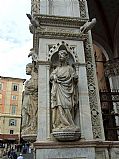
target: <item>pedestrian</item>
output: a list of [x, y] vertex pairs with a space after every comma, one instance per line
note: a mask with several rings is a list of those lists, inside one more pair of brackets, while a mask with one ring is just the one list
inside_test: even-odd
[[13, 159], [17, 159], [17, 155], [15, 151], [13, 153]]
[[10, 156], [11, 151], [9, 149], [8, 154], [8, 159]]
[[18, 159], [24, 159], [24, 156], [23, 158], [22, 154], [21, 152], [17, 158]]

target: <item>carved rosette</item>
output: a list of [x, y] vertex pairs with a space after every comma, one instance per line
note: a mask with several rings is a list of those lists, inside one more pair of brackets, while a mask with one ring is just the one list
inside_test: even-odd
[[95, 78], [93, 77], [95, 77], [94, 73], [93, 58], [91, 52], [92, 52], [91, 50], [91, 46], [89, 38], [88, 34], [87, 37], [84, 43], [85, 54], [87, 65], [86, 64], [87, 74], [88, 84], [89, 100], [91, 112], [92, 127], [93, 131], [93, 135], [94, 139], [102, 139], [102, 130], [100, 120], [100, 114], [98, 108], [98, 103], [97, 98]]
[[105, 67], [105, 76], [108, 77], [115, 76], [119, 76], [119, 59], [115, 59], [114, 61], [110, 61], [106, 62]]

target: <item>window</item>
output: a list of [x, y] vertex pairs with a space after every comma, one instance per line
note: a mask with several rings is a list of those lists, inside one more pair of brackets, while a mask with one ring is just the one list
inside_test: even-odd
[[13, 134], [14, 132], [14, 130], [10, 130], [10, 134]]
[[3, 88], [3, 83], [0, 83], [0, 90], [4, 89]]
[[10, 119], [9, 122], [9, 126], [16, 126], [16, 120], [14, 119]]
[[16, 105], [12, 105], [11, 113], [14, 114], [16, 114]]
[[16, 95], [12, 95], [12, 100], [17, 100], [17, 96]]
[[12, 84], [12, 91], [18, 91], [18, 84]]

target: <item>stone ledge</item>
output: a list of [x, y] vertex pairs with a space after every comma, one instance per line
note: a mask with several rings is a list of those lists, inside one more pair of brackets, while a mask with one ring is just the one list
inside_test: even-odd
[[119, 141], [100, 141], [102, 140], [98, 141], [100, 140], [96, 141], [98, 140], [91, 141], [93, 140], [90, 140], [86, 141], [81, 141], [69, 142], [65, 142], [49, 141], [38, 141], [34, 142], [34, 147], [37, 149], [48, 149], [65, 148], [63, 147], [68, 148], [83, 148], [88, 147], [103, 148], [119, 148]]

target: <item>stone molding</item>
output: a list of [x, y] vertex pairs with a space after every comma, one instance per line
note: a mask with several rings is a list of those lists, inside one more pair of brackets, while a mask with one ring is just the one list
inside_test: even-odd
[[36, 15], [38, 14], [34, 15], [36, 20], [39, 21], [39, 26], [35, 31], [35, 36], [33, 37], [36, 37], [36, 33], [37, 34], [39, 38], [48, 38], [52, 39], [56, 38], [60, 39], [77, 40], [85, 40], [85, 34], [81, 35], [80, 32], [80, 27], [86, 23], [88, 19], [75, 18], [67, 17], [54, 16], [44, 15]]
[[49, 65], [52, 64], [48, 61], [42, 61], [38, 60], [37, 64], [40, 65]]
[[74, 17], [59, 16], [48, 15], [40, 14], [41, 15], [37, 14], [34, 14], [34, 15], [39, 22], [39, 23], [41, 26], [44, 25], [51, 26], [49, 25], [56, 26], [62, 26], [67, 27], [65, 26], [69, 27], [67, 26], [72, 27], [76, 27], [74, 28], [78, 27], [78, 28], [88, 21], [88, 19], [86, 18], [80, 18], [76, 17], [72, 18]]
[[73, 147], [78, 148], [92, 147], [99, 148], [119, 148], [119, 141], [102, 141], [94, 140], [92, 141], [78, 141], [72, 142], [74, 141], [70, 142], [61, 142], [49, 141], [43, 142], [45, 141], [38, 141], [34, 142], [34, 145], [36, 149], [45, 149], [43, 148], [48, 149], [52, 149], [56, 148], [55, 149], [62, 148], [66, 147], [64, 148], [75, 148]]
[[80, 27], [86, 23], [88, 19], [76, 18], [55, 16], [44, 15], [34, 14], [35, 18], [35, 19], [39, 21], [39, 27], [35, 28], [32, 28], [35, 30], [31, 33], [33, 33], [33, 47], [36, 53], [38, 52], [39, 46], [39, 38], [58, 39], [69, 40], [73, 40], [84, 41], [86, 37], [86, 34], [81, 35], [79, 32]]

